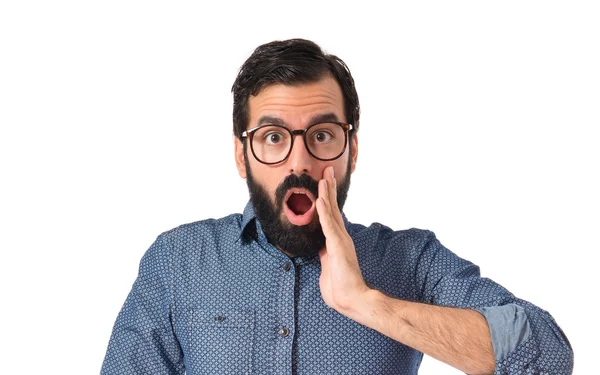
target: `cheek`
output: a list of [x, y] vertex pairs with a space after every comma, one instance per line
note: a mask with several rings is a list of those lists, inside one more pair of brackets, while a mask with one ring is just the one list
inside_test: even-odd
[[273, 199], [275, 198], [275, 192], [280, 183], [284, 180], [285, 176], [279, 171], [275, 168], [267, 166], [254, 160], [250, 160], [250, 166], [254, 180], [264, 189], [268, 192], [269, 196]]
[[347, 156], [343, 155], [343, 156], [336, 160], [331, 164], [325, 165], [321, 171], [321, 175], [317, 178], [315, 179], [319, 180], [323, 178], [323, 174], [325, 171], [327, 167], [332, 166], [334, 167], [334, 172], [335, 178], [339, 180], [340, 179], [344, 178], [346, 176], [348, 164], [347, 159], [346, 161]]
[[347, 169], [347, 163], [344, 162], [339, 165], [338, 168], [335, 169], [335, 173], [336, 179], [340, 180], [346, 177]]

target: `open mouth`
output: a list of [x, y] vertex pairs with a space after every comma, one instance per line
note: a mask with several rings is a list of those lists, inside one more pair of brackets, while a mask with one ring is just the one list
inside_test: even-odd
[[301, 226], [306, 225], [311, 222], [315, 209], [315, 197], [308, 190], [300, 188], [295, 188], [289, 190], [285, 198], [285, 205], [284, 210], [288, 219], [292, 224]]

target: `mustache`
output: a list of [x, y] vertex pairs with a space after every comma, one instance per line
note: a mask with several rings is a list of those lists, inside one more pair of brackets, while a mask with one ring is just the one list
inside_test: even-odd
[[287, 191], [292, 188], [303, 188], [311, 192], [314, 197], [318, 197], [318, 182], [308, 175], [307, 174], [303, 174], [299, 176], [295, 174], [291, 174], [284, 179], [284, 180], [277, 188], [275, 192], [276, 204], [277, 207], [281, 207], [285, 196]]

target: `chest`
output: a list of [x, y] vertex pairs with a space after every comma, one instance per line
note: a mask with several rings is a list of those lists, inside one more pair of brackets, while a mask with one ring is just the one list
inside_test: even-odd
[[218, 258], [207, 259], [185, 271], [186, 277], [180, 277], [175, 288], [175, 308], [173, 324], [183, 352], [188, 374], [313, 374], [364, 373], [381, 374], [416, 373], [422, 354], [351, 320], [326, 305], [322, 300], [319, 287], [320, 263], [295, 264], [286, 258], [267, 257], [254, 261], [230, 263]]

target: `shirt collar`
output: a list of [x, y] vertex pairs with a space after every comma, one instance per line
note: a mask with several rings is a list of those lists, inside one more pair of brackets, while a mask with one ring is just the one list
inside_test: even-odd
[[[245, 242], [255, 240], [261, 247], [274, 256], [283, 257], [288, 257], [288, 256], [269, 243], [262, 229], [260, 222], [256, 218], [251, 202], [249, 201], [246, 205], [243, 212], [238, 241], [241, 240]], [[319, 262], [320, 259], [317, 253], [307, 257], [295, 257], [289, 258], [297, 265], [299, 265]], [[346, 229], [350, 234], [350, 224], [343, 212], [342, 211], [342, 216]]]
[[242, 220], [240, 230], [240, 236], [244, 233], [249, 223], [255, 219], [255, 214], [251, 201], [248, 201], [243, 211]]

